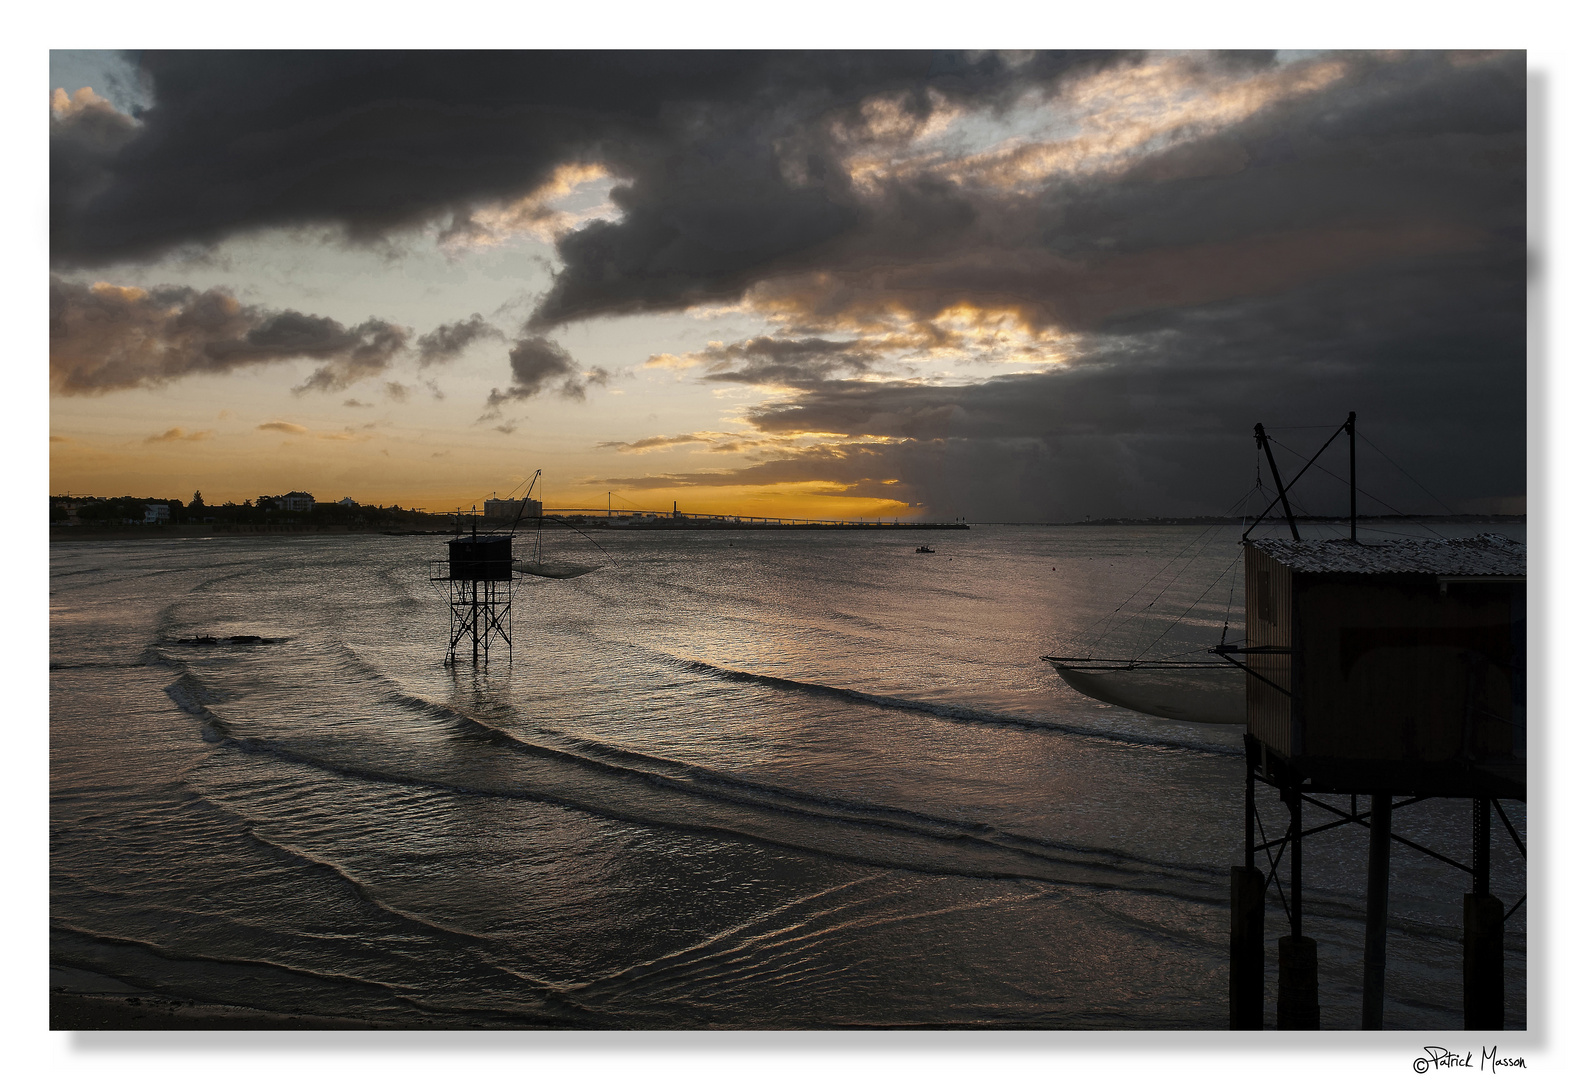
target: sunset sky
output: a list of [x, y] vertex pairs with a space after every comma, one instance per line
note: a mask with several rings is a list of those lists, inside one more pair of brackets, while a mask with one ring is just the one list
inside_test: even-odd
[[[1030, 521], [1226, 512], [1254, 481], [1253, 423], [1311, 450], [1354, 409], [1361, 429], [1417, 487], [1364, 447], [1373, 492], [1404, 511], [1519, 510], [1526, 491], [1527, 79], [1523, 52], [281, 53], [53, 51], [50, 60], [50, 491], [240, 500], [289, 490], [443, 510], [506, 492], [539, 467], [552, 505], [666, 508], [739, 513]], [[1341, 513], [1344, 496], [1309, 508]]]

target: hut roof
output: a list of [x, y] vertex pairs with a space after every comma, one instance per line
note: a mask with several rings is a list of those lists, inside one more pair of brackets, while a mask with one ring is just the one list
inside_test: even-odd
[[1343, 539], [1303, 541], [1272, 539], [1250, 541], [1253, 547], [1298, 573], [1417, 574], [1519, 577], [1526, 573], [1526, 544], [1494, 534], [1484, 534], [1475, 537], [1443, 540], [1407, 539], [1370, 544]]

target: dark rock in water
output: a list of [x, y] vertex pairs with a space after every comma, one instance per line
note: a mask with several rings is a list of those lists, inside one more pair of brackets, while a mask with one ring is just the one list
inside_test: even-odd
[[203, 646], [223, 644], [235, 644], [246, 645], [269, 644], [279, 639], [272, 639], [256, 635], [237, 635], [226, 638], [205, 635], [177, 639], [176, 643], [184, 645]]
[[562, 579], [578, 577], [601, 568], [600, 566], [592, 566], [570, 563], [544, 562], [533, 562], [517, 559], [513, 560], [513, 569], [520, 574], [540, 577]]

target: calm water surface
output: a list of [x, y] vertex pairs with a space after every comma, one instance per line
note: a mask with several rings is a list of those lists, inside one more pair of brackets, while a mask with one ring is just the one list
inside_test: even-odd
[[[1047, 652], [1166, 655], [1219, 640], [1229, 601], [1241, 602], [1236, 528], [984, 527], [926, 535], [934, 556], [899, 534], [595, 533], [604, 554], [569, 532], [548, 537], [559, 556], [608, 565], [574, 580], [526, 579], [514, 588], [514, 654], [446, 668], [447, 599], [428, 578], [442, 537], [350, 536], [55, 543], [51, 551], [52, 962], [55, 985], [89, 992], [137, 993], [397, 1025], [687, 1027], [981, 1025], [1071, 1028], [1225, 1028], [1228, 865], [1240, 858], [1241, 730], [1153, 720], [1073, 694], [1038, 657]], [[1459, 915], [1465, 875], [1398, 847], [1394, 859], [1387, 1026], [1460, 1027]], [[1358, 1026], [1365, 838], [1337, 830], [1306, 842], [1307, 932], [1319, 941], [1324, 1026]], [[1461, 859], [1471, 850], [1464, 805], [1426, 804], [1397, 811], [1396, 832]], [[1525, 908], [1507, 923], [1507, 1026], [1525, 1026]], [[1524, 891], [1523, 864], [1507, 842], [1495, 850], [1495, 890], [1510, 906]], [[179, 645], [194, 635], [258, 635], [266, 644]], [[1272, 893], [1267, 934], [1287, 933]]]

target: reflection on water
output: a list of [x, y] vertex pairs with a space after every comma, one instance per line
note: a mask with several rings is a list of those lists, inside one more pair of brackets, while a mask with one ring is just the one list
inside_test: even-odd
[[[529, 578], [515, 586], [513, 661], [444, 667], [447, 603], [426, 578], [435, 538], [229, 539], [201, 545], [166, 542], [57, 544], [52, 552], [52, 909], [57, 980], [82, 987], [100, 978], [184, 998], [402, 1024], [658, 1026], [1012, 1025], [1062, 1027], [1224, 1027], [1227, 868], [1236, 856], [1242, 767], [1239, 730], [1149, 719], [1075, 695], [1037, 657], [1046, 652], [1172, 653], [1218, 641], [1234, 593], [1234, 529], [977, 528], [931, 541], [938, 554], [914, 556], [912, 540], [875, 534], [610, 534], [605, 569], [573, 580]], [[1459, 1026], [1459, 893], [1453, 870], [1396, 853], [1388, 1022], [1413, 1028]], [[1356, 1027], [1361, 967], [1363, 839], [1338, 830], [1307, 844], [1308, 930], [1319, 940], [1325, 1025]], [[1426, 805], [1398, 812], [1396, 830], [1441, 851], [1469, 849], [1465, 815]], [[1524, 908], [1507, 926], [1508, 1018], [1524, 1022]], [[1496, 891], [1512, 904], [1524, 888], [1519, 857], [1496, 850]], [[199, 635], [267, 637], [269, 644], [178, 646]]]

